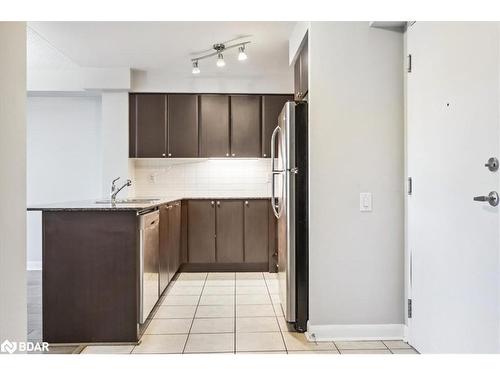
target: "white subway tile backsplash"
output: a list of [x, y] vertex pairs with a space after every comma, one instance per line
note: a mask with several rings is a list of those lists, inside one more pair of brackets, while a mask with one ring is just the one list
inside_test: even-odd
[[134, 159], [135, 169], [135, 191], [137, 196], [162, 196], [176, 194], [192, 197], [201, 196], [215, 196], [220, 197], [237, 195], [242, 196], [268, 197], [270, 193], [271, 169], [270, 159], [246, 159], [242, 160], [206, 159]]

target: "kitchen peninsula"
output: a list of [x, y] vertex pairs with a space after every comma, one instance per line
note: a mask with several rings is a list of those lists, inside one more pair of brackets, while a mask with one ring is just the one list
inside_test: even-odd
[[148, 317], [177, 271], [276, 271], [275, 245], [276, 241], [276, 223], [268, 198], [195, 198], [173, 197], [164, 199], [124, 200], [114, 205], [97, 201], [73, 202], [30, 207], [29, 211], [42, 211], [43, 249], [43, 340], [51, 343], [138, 342], [147, 324]]

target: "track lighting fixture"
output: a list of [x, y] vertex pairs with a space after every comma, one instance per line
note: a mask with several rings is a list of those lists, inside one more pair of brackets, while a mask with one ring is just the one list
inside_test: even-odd
[[245, 61], [248, 57], [245, 51], [246, 45], [252, 42], [249, 41], [243, 42], [227, 46], [223, 43], [218, 43], [213, 45], [212, 48], [214, 52], [204, 55], [193, 58], [191, 60], [193, 66], [192, 71], [193, 74], [199, 74], [200, 72], [198, 65], [199, 60], [205, 59], [210, 57], [217, 56], [216, 66], [221, 68], [225, 66], [226, 64], [224, 57], [223, 52], [229, 49], [236, 48], [239, 50], [238, 57], [238, 61]]

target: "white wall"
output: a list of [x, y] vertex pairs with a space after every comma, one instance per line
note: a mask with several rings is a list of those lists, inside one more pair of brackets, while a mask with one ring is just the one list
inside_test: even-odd
[[[41, 97], [29, 96], [27, 103], [27, 203], [30, 205], [87, 199], [94, 199], [101, 196], [102, 185], [101, 174], [102, 157], [101, 136], [101, 97], [72, 97], [50, 96]], [[39, 268], [41, 261], [41, 213], [31, 211], [28, 215], [28, 268]]]
[[135, 160], [135, 191], [138, 196], [163, 196], [198, 197], [270, 197], [270, 159], [240, 159], [236, 160], [202, 159], [195, 160], [191, 159], [178, 160], [164, 159], [152, 159], [148, 160]]
[[26, 118], [25, 110], [26, 94], [26, 22], [0, 22], [0, 183], [0, 338], [0, 342], [6, 339], [13, 341], [25, 341], [27, 336], [26, 281], [25, 265], [26, 261]]
[[293, 93], [293, 71], [290, 67], [285, 67], [280, 71], [278, 71], [273, 74], [246, 76], [246, 77], [223, 74], [207, 76], [202, 75], [198, 76], [194, 76], [184, 71], [180, 72], [157, 70], [142, 71], [136, 70], [132, 72], [132, 86], [131, 91], [140, 92], [182, 92], [205, 93]]
[[[102, 151], [103, 155], [102, 166], [102, 190], [100, 195], [103, 197], [109, 197], [112, 180], [118, 177], [122, 178], [117, 182], [117, 186], [121, 186], [129, 178], [133, 181], [134, 173], [132, 161], [128, 159], [129, 151], [129, 97], [128, 92], [104, 92], [102, 95]], [[122, 192], [120, 196], [134, 196], [134, 184]]]
[[[403, 38], [401, 33], [379, 29], [369, 28], [368, 22], [312, 22], [309, 30], [310, 76], [309, 100], [310, 109], [310, 329], [318, 337], [389, 337], [402, 335], [404, 287], [403, 276], [404, 260], [403, 223]], [[359, 192], [373, 192], [373, 212], [359, 212]]]

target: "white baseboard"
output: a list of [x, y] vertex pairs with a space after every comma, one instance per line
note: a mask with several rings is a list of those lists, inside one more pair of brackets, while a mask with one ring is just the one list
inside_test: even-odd
[[405, 337], [405, 324], [391, 324], [373, 325], [367, 324], [365, 325], [308, 325], [308, 330], [305, 336], [311, 341], [324, 341], [343, 340], [348, 341], [371, 340], [403, 340]]
[[42, 262], [40, 261], [32, 262], [34, 261], [28, 261], [27, 264], [27, 270], [42, 270]]

